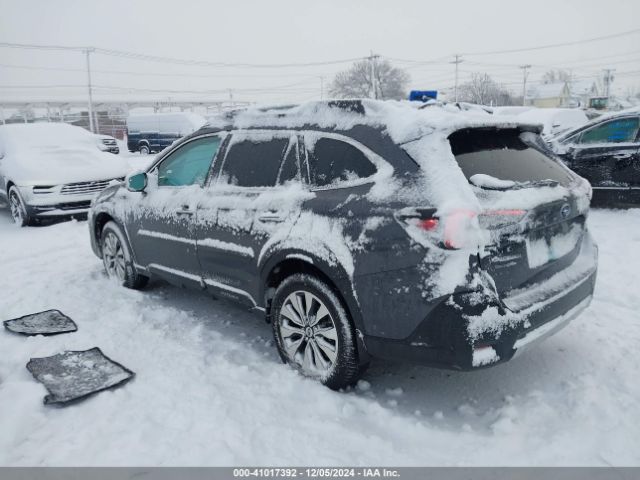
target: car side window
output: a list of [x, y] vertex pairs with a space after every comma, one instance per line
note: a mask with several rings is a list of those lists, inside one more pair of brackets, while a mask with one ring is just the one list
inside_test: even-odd
[[612, 143], [635, 142], [637, 137], [638, 132], [640, 125], [640, 120], [637, 116], [632, 118], [624, 118], [609, 121], [585, 131], [581, 134], [578, 143], [584, 144], [595, 143]]
[[331, 138], [320, 138], [315, 144], [312, 149], [308, 149], [308, 157], [312, 184], [319, 187], [339, 184], [345, 182], [369, 177], [376, 173], [376, 167], [358, 148], [344, 141]]
[[197, 139], [187, 143], [173, 152], [158, 165], [158, 186], [174, 186], [203, 185], [205, 181], [212, 162], [220, 146], [222, 139], [217, 136], [210, 136]]
[[296, 181], [300, 181], [300, 173], [296, 141], [290, 144], [284, 160], [282, 163], [278, 177], [278, 184], [282, 185], [288, 182]]
[[245, 187], [272, 187], [276, 185], [281, 165], [289, 144], [289, 138], [268, 138], [262, 139], [256, 138], [250, 139], [248, 138], [232, 143], [228, 151], [221, 169], [220, 181], [227, 184]]

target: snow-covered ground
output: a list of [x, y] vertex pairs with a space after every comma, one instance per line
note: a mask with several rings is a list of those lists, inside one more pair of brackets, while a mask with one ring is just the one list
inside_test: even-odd
[[[271, 338], [271, 329], [261, 318], [201, 294], [155, 283], [140, 293], [122, 288], [105, 279], [100, 261], [91, 253], [86, 222], [71, 222], [45, 227], [20, 229], [11, 224], [7, 209], [0, 209], [0, 319], [6, 319], [50, 308], [60, 309], [77, 321], [79, 332], [53, 337], [21, 337], [0, 330], [0, 465], [392, 465], [640, 465], [640, 211], [593, 211], [588, 222], [600, 246], [600, 269], [596, 295], [591, 307], [563, 331], [506, 364], [473, 373], [450, 372], [405, 364], [375, 362], [356, 388], [340, 394], [305, 379], [280, 363]], [[53, 408], [42, 405], [45, 389], [24, 368], [30, 357], [48, 356], [62, 351], [87, 349], [95, 346], [137, 373], [135, 379], [120, 389], [105, 392], [67, 408]]]

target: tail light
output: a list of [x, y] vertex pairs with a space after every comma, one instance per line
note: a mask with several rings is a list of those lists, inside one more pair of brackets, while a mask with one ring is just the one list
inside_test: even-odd
[[410, 236], [420, 243], [426, 240], [430, 243], [435, 244], [447, 249], [457, 249], [472, 248], [479, 245], [483, 230], [490, 230], [516, 224], [526, 216], [527, 211], [519, 209], [504, 209], [488, 210], [478, 213], [472, 210], [462, 209], [454, 210], [444, 216], [436, 216], [436, 209], [417, 209], [410, 214], [399, 215], [405, 225]]

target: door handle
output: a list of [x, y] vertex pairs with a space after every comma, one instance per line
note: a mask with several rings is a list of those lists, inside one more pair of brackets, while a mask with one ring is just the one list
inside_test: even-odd
[[193, 215], [195, 212], [185, 205], [183, 205], [180, 209], [176, 210], [176, 214], [181, 215]]
[[613, 155], [614, 159], [619, 160], [628, 159], [632, 157], [632, 154], [628, 153], [629, 154], [617, 154]]
[[272, 211], [258, 216], [258, 220], [264, 222], [270, 222], [277, 223], [282, 222], [286, 219], [284, 217], [275, 211]]

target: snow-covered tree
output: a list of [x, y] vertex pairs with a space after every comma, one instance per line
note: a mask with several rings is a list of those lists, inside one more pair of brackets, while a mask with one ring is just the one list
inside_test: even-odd
[[374, 72], [376, 89], [375, 98], [382, 99], [399, 99], [406, 98], [408, 84], [410, 80], [410, 76], [405, 70], [395, 67], [387, 60], [374, 59], [373, 69], [370, 59], [356, 62], [346, 71], [340, 72], [336, 75], [329, 89], [331, 95], [337, 98], [355, 98], [372, 96], [372, 71]]

